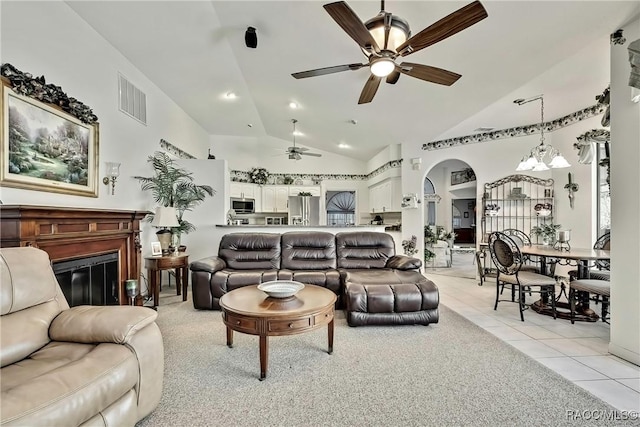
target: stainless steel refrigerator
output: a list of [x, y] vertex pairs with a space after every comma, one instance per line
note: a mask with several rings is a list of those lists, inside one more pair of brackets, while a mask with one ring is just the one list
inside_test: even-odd
[[320, 197], [316, 196], [289, 196], [289, 225], [311, 225], [315, 226], [319, 225], [320, 211]]

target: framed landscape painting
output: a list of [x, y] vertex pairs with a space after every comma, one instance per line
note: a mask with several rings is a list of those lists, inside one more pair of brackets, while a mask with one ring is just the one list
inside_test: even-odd
[[0, 112], [2, 116], [0, 122], [0, 184], [3, 186], [91, 197], [98, 197], [98, 157], [99, 131], [97, 123], [90, 125], [82, 122], [52, 105], [41, 102], [33, 98], [17, 94], [3, 81], [0, 87]]

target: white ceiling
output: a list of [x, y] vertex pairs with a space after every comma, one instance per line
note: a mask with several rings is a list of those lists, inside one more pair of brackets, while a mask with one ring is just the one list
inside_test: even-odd
[[[455, 35], [410, 56], [406, 60], [451, 70], [463, 76], [449, 88], [402, 75], [396, 85], [382, 84], [371, 104], [356, 104], [369, 72], [369, 68], [298, 80], [291, 77], [292, 72], [367, 61], [357, 45], [331, 18], [317, 1], [68, 1], [71, 7], [212, 135], [281, 138], [283, 151], [291, 143], [292, 117], [299, 120], [297, 127], [305, 135], [297, 138], [297, 144], [366, 160], [390, 144], [409, 143], [421, 144], [436, 139], [470, 134], [479, 126], [490, 126], [498, 129], [537, 122], [540, 112], [534, 107], [517, 107], [511, 100], [545, 94], [545, 118], [550, 120], [595, 104], [595, 98], [609, 83], [609, 35], [640, 12], [640, 3], [629, 1], [482, 1], [489, 17]], [[384, 9], [407, 20], [414, 34], [470, 2], [438, 1], [388, 1]], [[380, 11], [379, 1], [347, 1], [364, 22]], [[258, 49], [246, 48], [243, 35], [248, 25], [257, 28]], [[239, 97], [228, 101], [223, 94], [233, 90]], [[296, 101], [302, 107], [295, 111], [288, 108], [289, 101]], [[345, 150], [337, 147], [342, 142], [352, 147]]]

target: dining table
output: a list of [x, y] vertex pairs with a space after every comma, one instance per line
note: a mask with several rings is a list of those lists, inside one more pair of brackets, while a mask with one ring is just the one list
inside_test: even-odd
[[[568, 248], [556, 249], [552, 246], [546, 245], [525, 245], [520, 247], [521, 254], [538, 257], [540, 265], [540, 274], [551, 275], [550, 268], [552, 264], [577, 266], [577, 279], [588, 279], [590, 276], [590, 270], [594, 265], [596, 261], [606, 261], [610, 260], [610, 250], [587, 248]], [[556, 315], [561, 318], [570, 319], [570, 307], [565, 283], [561, 281], [561, 291], [557, 298], [556, 305]], [[589, 299], [588, 294], [582, 298], [577, 307], [576, 320], [588, 321], [592, 322], [597, 321], [599, 317], [594, 311], [589, 308]], [[541, 314], [552, 316], [554, 314], [552, 309], [545, 296], [540, 300], [533, 303], [531, 308]], [[563, 294], [567, 298], [567, 302], [559, 301]]]

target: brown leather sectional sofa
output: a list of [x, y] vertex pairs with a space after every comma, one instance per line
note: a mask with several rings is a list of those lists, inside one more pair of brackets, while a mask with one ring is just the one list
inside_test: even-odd
[[161, 333], [155, 322], [158, 313], [148, 308], [125, 306], [79, 306], [70, 308], [56, 280], [47, 253], [34, 247], [4, 248], [0, 250], [0, 346], [1, 370], [0, 425], [6, 426], [133, 426], [157, 406], [162, 392], [164, 368], [164, 350]]
[[402, 255], [395, 255], [395, 245], [392, 237], [386, 233], [368, 232], [343, 232], [335, 234], [315, 231], [298, 231], [279, 234], [275, 233], [231, 233], [222, 237], [217, 255], [190, 264], [193, 292], [193, 304], [196, 309], [219, 309], [219, 298], [226, 293], [237, 288], [273, 280], [292, 280], [325, 287], [338, 295], [338, 306], [346, 309], [348, 323], [352, 326], [374, 324], [422, 324], [437, 323], [439, 296], [437, 286], [419, 272], [422, 262], [418, 259]]

